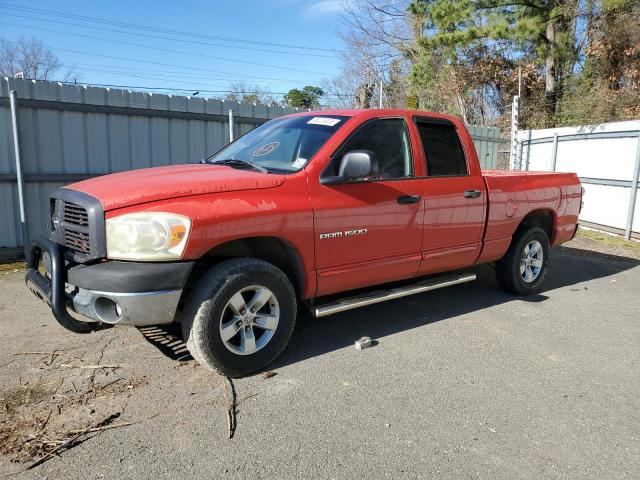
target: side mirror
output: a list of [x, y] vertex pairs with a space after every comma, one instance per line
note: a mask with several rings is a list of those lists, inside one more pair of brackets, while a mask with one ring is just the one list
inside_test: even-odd
[[340, 164], [339, 172], [338, 176], [321, 178], [321, 184], [332, 184], [349, 182], [377, 175], [377, 163], [372, 152], [364, 150], [354, 150], [346, 153], [342, 158]]

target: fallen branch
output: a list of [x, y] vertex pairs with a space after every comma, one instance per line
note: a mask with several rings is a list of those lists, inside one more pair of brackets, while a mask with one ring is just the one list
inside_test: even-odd
[[1, 365], [0, 364], [0, 368], [1, 368], [10, 364], [14, 362], [16, 360], [12, 360], [10, 361], [5, 363]]
[[[90, 433], [95, 432], [112, 429], [123, 427], [130, 426], [142, 423], [157, 417], [160, 413], [157, 413], [149, 417], [139, 420], [131, 422], [126, 422], [115, 425], [107, 425], [99, 427], [95, 427], [88, 430], [86, 433]], [[73, 433], [79, 432], [82, 430], [72, 430], [68, 433], [74, 434]]]
[[52, 351], [48, 352], [44, 351], [36, 351], [32, 352], [20, 352], [13, 354], [14, 356], [33, 355], [48, 355], [53, 357], [58, 356], [65, 356], [82, 362], [84, 361], [80, 358], [63, 352], [57, 351]]
[[66, 440], [51, 451], [50, 452], [46, 452], [44, 456], [36, 460], [26, 467], [24, 471], [32, 469], [56, 455], [56, 453], [62, 450], [62, 449], [71, 445], [75, 442], [82, 436], [88, 433], [95, 429], [103, 427], [120, 416], [122, 412], [117, 412], [110, 415], [95, 425], [79, 430], [72, 431], [70, 432], [73, 436]]
[[40, 432], [43, 432], [50, 419], [53, 412], [53, 410], [50, 410], [48, 415], [47, 417], [41, 425], [40, 428]]
[[50, 452], [46, 452], [44, 456], [37, 460], [33, 462], [25, 468], [25, 471], [32, 469], [39, 465], [43, 463], [51, 457], [55, 456], [56, 452], [69, 445], [80, 437], [84, 434], [88, 432], [89, 429], [85, 429], [85, 430], [79, 433], [65, 441], [59, 445]]
[[4, 474], [0, 475], [0, 478], [5, 478], [11, 476], [17, 475], [26, 471], [27, 470], [24, 469], [20, 470]]
[[[227, 417], [228, 437], [229, 439], [233, 438], [236, 429], [237, 423], [237, 398], [234, 385], [231, 379], [227, 377], [223, 377], [224, 389], [224, 394], [227, 410], [226, 409]], [[231, 387], [231, 401], [229, 398], [229, 390], [227, 384], [229, 383]]]
[[134, 424], [138, 422], [126, 422], [121, 424], [113, 425], [109, 425], [101, 427], [97, 427], [81, 430], [72, 430], [68, 432], [72, 434], [83, 433], [89, 433], [102, 431], [106, 430], [134, 425]]
[[107, 384], [97, 387], [101, 390], [103, 390], [112, 385], [121, 381], [122, 381], [126, 380], [123, 378], [119, 378]]
[[116, 369], [123, 368], [123, 366], [121, 365], [78, 365], [64, 364], [60, 364], [60, 367], [68, 368], [91, 369]]
[[260, 392], [258, 392], [247, 396], [243, 398], [237, 402], [236, 407], [240, 406], [243, 403], [247, 400], [248, 400], [258, 395], [259, 395]]

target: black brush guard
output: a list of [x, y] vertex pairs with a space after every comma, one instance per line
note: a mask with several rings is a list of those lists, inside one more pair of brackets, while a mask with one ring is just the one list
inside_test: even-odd
[[[26, 284], [34, 293], [51, 306], [52, 312], [58, 323], [67, 329], [76, 333], [89, 333], [100, 328], [100, 324], [91, 322], [83, 322], [75, 319], [68, 313], [65, 289], [67, 273], [65, 267], [65, 260], [59, 245], [44, 237], [40, 237], [31, 242], [29, 258], [27, 260], [27, 267], [25, 279]], [[51, 279], [40, 273], [39, 266], [44, 252], [48, 253], [50, 260], [50, 269], [47, 269]]]

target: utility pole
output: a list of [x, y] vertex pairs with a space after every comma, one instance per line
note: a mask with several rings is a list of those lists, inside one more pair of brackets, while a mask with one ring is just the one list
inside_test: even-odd
[[518, 163], [518, 131], [519, 125], [518, 125], [520, 96], [514, 96], [512, 101], [511, 132], [510, 154], [509, 167], [510, 170], [516, 170]]
[[379, 109], [382, 109], [383, 103], [383, 81], [381, 78], [379, 88]]

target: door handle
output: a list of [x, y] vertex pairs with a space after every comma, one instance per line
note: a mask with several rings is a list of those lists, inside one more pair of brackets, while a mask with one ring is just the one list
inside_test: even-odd
[[419, 195], [406, 195], [404, 196], [399, 196], [397, 199], [398, 204], [404, 205], [417, 203], [421, 200], [421, 196]]
[[466, 190], [464, 193], [464, 197], [467, 198], [477, 198], [481, 195], [481, 191], [477, 189], [473, 189], [475, 190]]

